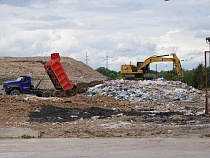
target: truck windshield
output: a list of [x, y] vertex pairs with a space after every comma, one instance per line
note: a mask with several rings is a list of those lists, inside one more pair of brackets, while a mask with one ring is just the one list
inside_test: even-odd
[[21, 81], [25, 78], [23, 77], [19, 77], [15, 80], [17, 81]]

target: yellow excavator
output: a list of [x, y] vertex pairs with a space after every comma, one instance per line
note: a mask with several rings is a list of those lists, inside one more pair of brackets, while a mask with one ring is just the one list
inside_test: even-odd
[[157, 62], [173, 62], [174, 66], [176, 69], [178, 76], [181, 81], [183, 80], [184, 76], [182, 72], [182, 69], [181, 64], [179, 58], [175, 55], [177, 54], [172, 54], [171, 53], [172, 57], [164, 57], [170, 55], [152, 56], [148, 58], [143, 62], [137, 62], [137, 66], [135, 65], [129, 64], [125, 64], [121, 65], [121, 74], [123, 74], [125, 75], [125, 79], [152, 79], [154, 78], [150, 75], [148, 75], [149, 71], [149, 67], [150, 63]]

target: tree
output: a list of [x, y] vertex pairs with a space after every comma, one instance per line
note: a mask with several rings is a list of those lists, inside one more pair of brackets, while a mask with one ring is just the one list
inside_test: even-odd
[[197, 88], [201, 89], [204, 88], [204, 67], [202, 63], [200, 63], [196, 69], [194, 71], [193, 82], [192, 82], [194, 87]]
[[179, 80], [177, 74], [178, 73], [174, 70], [169, 70], [171, 71], [162, 71], [156, 74], [156, 78], [162, 77], [166, 79], [166, 80], [170, 80], [175, 81]]
[[117, 79], [122, 79], [126, 76], [123, 74], [121, 74], [121, 71], [118, 71], [117, 75]]
[[105, 76], [109, 77], [108, 76], [109, 72], [107, 71], [109, 70], [104, 67], [100, 67], [95, 70], [97, 71]]
[[97, 71], [105, 76], [106, 76], [110, 79], [117, 79], [115, 78], [120, 79], [121, 79], [125, 76], [119, 72], [118, 72], [111, 70], [108, 69], [104, 67], [100, 67], [95, 70]]
[[184, 77], [183, 82], [186, 83], [188, 84], [186, 85], [193, 86], [193, 81], [194, 77], [195, 69], [191, 70], [183, 70]]
[[112, 73], [109, 73], [108, 77], [111, 79], [115, 79], [117, 77], [115, 73], [111, 72]]

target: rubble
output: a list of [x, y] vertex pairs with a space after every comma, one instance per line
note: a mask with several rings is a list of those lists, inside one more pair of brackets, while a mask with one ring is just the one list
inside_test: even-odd
[[117, 80], [111, 80], [107, 81], [104, 81], [104, 83], [88, 89], [87, 92], [86, 96], [88, 97], [92, 97], [96, 95], [106, 95], [113, 98], [117, 100], [125, 100], [129, 101], [133, 103], [137, 103], [140, 102], [152, 104], [153, 103], [157, 104], [174, 102], [174, 101], [187, 102], [197, 103], [204, 102], [205, 98], [204, 99], [205, 95], [200, 90], [193, 88], [193, 87], [179, 81], [167, 81], [163, 80], [153, 81], [147, 80], [149, 81], [143, 80], [145, 81]]

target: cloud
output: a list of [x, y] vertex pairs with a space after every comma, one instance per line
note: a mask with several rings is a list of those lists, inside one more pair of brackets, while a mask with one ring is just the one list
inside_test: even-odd
[[176, 33], [180, 33], [180, 30], [172, 30], [168, 32], [167, 31], [166, 35], [160, 37], [160, 41], [162, 42], [171, 41], [173, 39], [173, 35], [178, 34]]
[[22, 7], [27, 6], [35, 2], [35, 0], [20, 1], [14, 0], [0, 0], [0, 4], [2, 4], [14, 6], [24, 6]]
[[200, 30], [202, 31], [198, 31], [195, 35], [194, 37], [197, 38], [205, 39], [206, 37], [210, 37], [210, 30], [206, 31], [207, 30]]
[[187, 68], [194, 68], [199, 62], [203, 60], [203, 56], [199, 53], [206, 45], [205, 38], [210, 36], [210, 28], [208, 23], [210, 16], [208, 9], [209, 4], [209, 0], [187, 0], [189, 1], [178, 0], [169, 2], [149, 0], [145, 1], [139, 0], [102, 0], [98, 1], [94, 0], [51, 0], [53, 1], [37, 0], [20, 1], [12, 0], [0, 0], [0, 56], [25, 56], [48, 55], [52, 52], [58, 52], [65, 56], [69, 56], [81, 61], [85, 62], [86, 51], [88, 54], [88, 63], [91, 67], [96, 68], [102, 66], [106, 67], [106, 54], [108, 51], [109, 61], [109, 68], [119, 71], [120, 64], [132, 62], [143, 61], [150, 56], [168, 54], [174, 52], [182, 59], [190, 58], [198, 53], [197, 60], [185, 61], [182, 65]]

